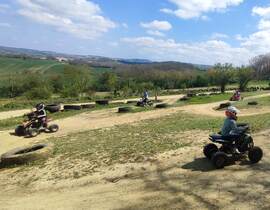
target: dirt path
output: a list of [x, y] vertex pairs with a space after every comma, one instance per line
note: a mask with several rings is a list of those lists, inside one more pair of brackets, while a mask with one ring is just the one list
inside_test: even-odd
[[[73, 133], [95, 129], [110, 127], [117, 125], [133, 123], [149, 119], [154, 119], [174, 114], [183, 111], [194, 114], [199, 114], [211, 116], [224, 116], [223, 111], [216, 111], [212, 108], [217, 106], [222, 102], [214, 102], [216, 103], [194, 105], [190, 105], [165, 109], [156, 110], [145, 112], [134, 113], [120, 114], [117, 113], [117, 108], [104, 110], [94, 111], [89, 113], [85, 113], [68, 118], [55, 121], [60, 127], [59, 133], [53, 134], [42, 134], [37, 137], [33, 139], [29, 139], [10, 135], [10, 133], [14, 131], [0, 131], [0, 154], [5, 153], [5, 152], [14, 148], [37, 142], [53, 136], [55, 137], [64, 136]], [[265, 110], [257, 110], [245, 112], [245, 110], [242, 111], [240, 116], [253, 115], [253, 114], [266, 113], [270, 112], [270, 108]], [[164, 96], [162, 99], [166, 102], [171, 103], [175, 103], [181, 96]], [[264, 97], [270, 95], [270, 93], [257, 96], [251, 98]], [[250, 97], [245, 99], [250, 99]]]
[[[197, 142], [194, 142], [192, 146], [161, 154], [151, 160], [140, 163], [115, 165], [109, 168], [105, 168], [93, 175], [79, 179], [67, 180], [49, 183], [37, 181], [29, 187], [19, 190], [13, 186], [0, 189], [0, 209], [25, 209], [30, 210], [41, 209], [55, 209], [59, 210], [92, 209], [96, 210], [103, 209], [119, 209], [123, 210], [152, 209], [243, 209], [247, 210], [260, 209], [270, 209], [270, 187], [268, 179], [270, 174], [269, 159], [270, 145], [268, 144], [270, 133], [269, 130], [255, 135], [255, 140], [257, 145], [262, 146], [265, 155], [263, 160], [258, 164], [254, 165], [250, 165], [245, 161], [236, 163], [236, 165], [229, 166], [222, 170], [214, 170], [209, 161], [203, 157], [201, 149], [207, 139], [206, 133], [197, 131], [193, 131], [193, 135], [202, 136]], [[6, 180], [1, 180], [5, 171], [2, 171], [0, 178], [2, 184]]]
[[0, 112], [0, 120], [2, 120], [15, 117], [22, 116], [22, 115], [31, 111], [30, 109], [24, 109], [22, 110], [18, 110], [10, 111]]

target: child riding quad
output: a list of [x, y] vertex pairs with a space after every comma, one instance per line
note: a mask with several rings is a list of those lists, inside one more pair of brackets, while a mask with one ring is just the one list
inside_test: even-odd
[[23, 124], [18, 126], [15, 130], [15, 134], [19, 136], [25, 136], [34, 137], [38, 135], [41, 131], [57, 132], [59, 128], [59, 126], [55, 124], [49, 125], [48, 124], [49, 120], [50, 122], [52, 120], [47, 118], [47, 114], [45, 110], [45, 105], [42, 103], [40, 103], [36, 105], [36, 111], [30, 113], [25, 115], [28, 119], [23, 122]]
[[154, 103], [150, 100], [149, 99], [149, 95], [147, 90], [145, 90], [143, 94], [143, 96], [141, 100], [137, 102], [137, 106], [142, 106], [143, 107], [148, 106], [152, 106], [153, 104]]
[[[237, 115], [240, 111], [231, 105], [225, 112], [226, 116], [222, 130], [220, 134], [216, 134], [210, 135], [209, 139], [214, 143], [207, 144], [203, 150], [205, 156], [212, 161], [213, 165], [218, 169], [222, 168], [230, 162], [238, 160], [243, 157], [247, 154], [249, 159], [252, 163], [256, 163], [260, 161], [263, 155], [263, 152], [261, 148], [254, 146], [253, 138], [251, 136], [249, 132], [249, 124], [236, 124]], [[216, 144], [221, 144], [221, 147], [217, 148]]]
[[241, 92], [238, 90], [236, 90], [232, 97], [231, 96], [230, 101], [238, 101], [242, 100], [241, 96]]

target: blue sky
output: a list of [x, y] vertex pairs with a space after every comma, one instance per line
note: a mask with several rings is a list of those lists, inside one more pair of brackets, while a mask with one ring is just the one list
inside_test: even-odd
[[228, 62], [236, 65], [247, 64], [251, 58], [257, 55], [268, 53], [270, 48], [270, 0], [158, 0], [88, 0], [0, 0], [0, 45], [6, 46], [46, 50], [75, 54], [85, 54], [126, 58], [141, 58], [162, 61], [168, 60], [206, 64], [224, 63]]

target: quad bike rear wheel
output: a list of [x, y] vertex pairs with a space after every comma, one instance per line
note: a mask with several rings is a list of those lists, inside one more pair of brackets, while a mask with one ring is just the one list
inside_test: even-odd
[[39, 129], [35, 128], [29, 128], [27, 132], [28, 136], [32, 137], [36, 137], [40, 132], [39, 133]]
[[217, 152], [214, 154], [213, 155], [211, 160], [213, 164], [216, 167], [214, 168], [220, 169], [224, 168], [228, 161], [228, 155], [227, 157], [226, 153], [222, 152]]
[[59, 126], [57, 124], [53, 124], [49, 126], [48, 129], [50, 132], [54, 133], [58, 131], [59, 130]]
[[205, 156], [209, 159], [211, 159], [212, 155], [218, 151], [218, 149], [216, 145], [211, 143], [209, 144], [208, 144], [205, 146], [204, 147], [203, 151]]
[[262, 159], [263, 155], [263, 152], [261, 148], [259, 147], [254, 146], [253, 148], [249, 150], [248, 155], [249, 160], [253, 163], [257, 163], [258, 162]]

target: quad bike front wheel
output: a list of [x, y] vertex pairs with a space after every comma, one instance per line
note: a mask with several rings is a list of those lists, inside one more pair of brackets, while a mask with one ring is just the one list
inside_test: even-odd
[[52, 124], [54, 125], [50, 125], [48, 128], [49, 131], [53, 133], [57, 132], [59, 130], [59, 126], [56, 124]]
[[249, 160], [253, 163], [257, 163], [258, 162], [262, 159], [263, 155], [263, 152], [261, 148], [259, 147], [254, 146], [254, 147], [249, 150], [248, 155]]
[[24, 126], [20, 125], [18, 126], [17, 126], [15, 130], [15, 134], [18, 136], [24, 136], [25, 134], [25, 130]]
[[214, 168], [220, 169], [224, 168], [228, 161], [228, 155], [227, 157], [226, 153], [222, 152], [217, 152], [214, 154], [213, 155], [211, 160], [213, 164], [216, 167]]
[[203, 151], [205, 156], [209, 159], [211, 159], [212, 155], [218, 151], [218, 149], [216, 145], [211, 143], [209, 144], [208, 144], [205, 146], [204, 147]]
[[28, 136], [32, 137], [36, 137], [40, 132], [39, 133], [39, 129], [35, 128], [29, 128], [27, 132]]

